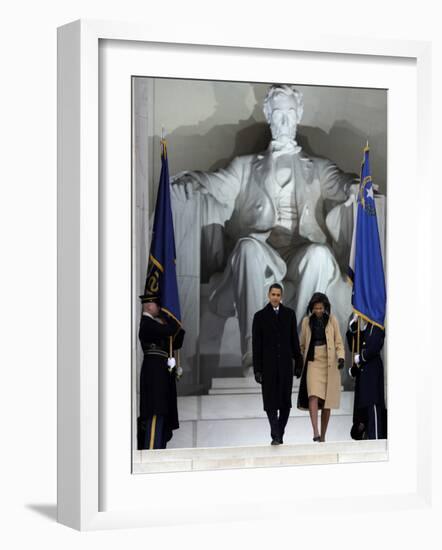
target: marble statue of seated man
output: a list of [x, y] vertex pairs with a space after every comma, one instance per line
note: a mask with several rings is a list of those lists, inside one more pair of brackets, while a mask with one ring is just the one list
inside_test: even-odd
[[351, 286], [346, 282], [345, 268], [335, 252], [339, 232], [333, 225], [339, 224], [339, 215], [329, 215], [335, 205], [351, 204], [358, 187], [355, 176], [343, 172], [330, 160], [306, 155], [296, 141], [296, 132], [303, 113], [303, 95], [291, 85], [272, 85], [267, 92], [263, 107], [266, 119], [270, 126], [272, 138], [267, 149], [261, 153], [235, 157], [226, 168], [212, 173], [192, 171], [181, 173], [171, 178], [173, 201], [187, 201], [200, 194], [202, 228], [221, 228], [221, 232], [210, 232], [214, 237], [203, 251], [202, 262], [214, 266], [210, 282], [212, 287], [209, 306], [212, 311], [223, 317], [238, 316], [241, 341], [242, 364], [245, 375], [251, 375], [252, 355], [251, 350], [252, 322], [254, 313], [264, 306], [269, 285], [278, 281], [284, 286], [284, 302], [295, 309], [298, 323], [303, 319], [309, 300], [314, 292], [323, 292], [329, 297], [336, 316], [345, 323], [351, 311]]

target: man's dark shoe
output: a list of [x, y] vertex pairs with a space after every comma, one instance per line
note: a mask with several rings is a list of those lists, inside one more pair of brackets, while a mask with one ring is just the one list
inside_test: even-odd
[[271, 444], [272, 445], [280, 445], [281, 443], [282, 442], [278, 439], [272, 439]]

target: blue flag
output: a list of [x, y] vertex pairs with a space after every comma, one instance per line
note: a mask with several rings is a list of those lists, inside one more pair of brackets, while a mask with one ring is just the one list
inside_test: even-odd
[[369, 148], [367, 143], [361, 168], [361, 174], [358, 198], [357, 215], [353, 235], [348, 274], [353, 284], [352, 303], [354, 312], [371, 323], [384, 329], [386, 302], [386, 293], [384, 273], [373, 188], [369, 162]]
[[169, 173], [166, 142], [161, 140], [161, 160], [162, 164], [154, 217], [152, 237], [147, 272], [144, 296], [140, 296], [143, 302], [159, 300], [162, 311], [172, 317], [181, 325], [181, 317], [176, 270], [176, 254], [173, 221], [171, 206]]

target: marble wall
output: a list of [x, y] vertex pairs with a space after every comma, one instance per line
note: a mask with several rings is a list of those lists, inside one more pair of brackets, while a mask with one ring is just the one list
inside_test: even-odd
[[[163, 126], [168, 142], [170, 175], [175, 174], [183, 170], [213, 170], [225, 166], [236, 156], [260, 151], [267, 146], [270, 135], [262, 110], [262, 104], [269, 84], [166, 79], [138, 79], [136, 86], [152, 85], [153, 109], [151, 114], [153, 134], [149, 134], [149, 144], [153, 152], [153, 190], [158, 182], [160, 167], [159, 138]], [[359, 173], [363, 147], [368, 137], [371, 149], [371, 166], [374, 181], [380, 186], [380, 191], [385, 194], [387, 167], [387, 90], [307, 86], [294, 82], [304, 96], [304, 114], [298, 130], [297, 140], [308, 153], [332, 159], [345, 171]]]

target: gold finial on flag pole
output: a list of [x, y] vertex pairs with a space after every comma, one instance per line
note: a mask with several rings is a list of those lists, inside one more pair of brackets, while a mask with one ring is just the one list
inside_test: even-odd
[[160, 139], [161, 145], [161, 150], [164, 157], [168, 156], [167, 155], [167, 147], [165, 137], [165, 127], [163, 126], [161, 126], [161, 141]]

